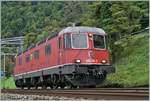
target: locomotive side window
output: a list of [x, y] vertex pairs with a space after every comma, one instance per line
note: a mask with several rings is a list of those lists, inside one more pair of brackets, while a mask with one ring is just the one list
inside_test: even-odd
[[51, 45], [49, 44], [45, 46], [45, 55], [50, 55], [51, 51]]
[[30, 60], [30, 55], [27, 55], [26, 58], [26, 62], [27, 64]]
[[93, 35], [93, 38], [94, 48], [98, 48], [102, 49], [105, 48], [104, 37], [105, 36], [97, 35]]
[[19, 59], [18, 63], [19, 62], [18, 64], [21, 65], [22, 63], [22, 57], [21, 56], [18, 57]]
[[73, 48], [87, 48], [87, 35], [85, 34], [72, 34], [72, 42]]
[[34, 53], [34, 59], [39, 59], [39, 50], [36, 50]]
[[71, 35], [69, 34], [65, 34], [64, 37], [64, 48], [71, 48]]

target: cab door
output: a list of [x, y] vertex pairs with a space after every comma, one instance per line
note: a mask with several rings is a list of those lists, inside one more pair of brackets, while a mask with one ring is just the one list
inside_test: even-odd
[[59, 46], [58, 59], [58, 63], [59, 65], [64, 64], [64, 54], [63, 41], [63, 37], [61, 35], [58, 40], [59, 40]]

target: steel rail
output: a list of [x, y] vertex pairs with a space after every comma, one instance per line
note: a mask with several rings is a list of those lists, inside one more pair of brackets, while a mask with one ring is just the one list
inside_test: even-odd
[[17, 89], [12, 89], [6, 90], [8, 89], [2, 90], [2, 93], [8, 93], [27, 94], [40, 95], [53, 96], [61, 96], [72, 97], [76, 97], [90, 99], [98, 99], [115, 100], [132, 100], [130, 99], [135, 100], [148, 100], [149, 98], [149, 89], [131, 89], [133, 90], [126, 89], [128, 90], [122, 89], [123, 90], [119, 89], [109, 89], [103, 90], [105, 89], [101, 90], [99, 87], [99, 89], [95, 90], [97, 89], [87, 89], [81, 90], [77, 89], [71, 90], [72, 89], [66, 90], [61, 90], [63, 89], [58, 90], [46, 89], [48, 90], [39, 89], [41, 90], [31, 89], [32, 90], [24, 89], [25, 90]]

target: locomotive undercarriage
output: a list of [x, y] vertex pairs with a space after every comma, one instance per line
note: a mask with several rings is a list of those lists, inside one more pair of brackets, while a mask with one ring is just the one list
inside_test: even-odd
[[39, 87], [41, 87], [44, 89], [46, 89], [48, 87], [55, 89], [59, 87], [62, 88], [66, 87], [70, 88], [85, 87], [94, 87], [97, 85], [102, 83], [105, 79], [107, 75], [108, 74], [115, 71], [114, 68], [109, 65], [86, 65], [74, 64], [72, 65], [67, 65], [57, 68], [56, 68], [53, 70], [44, 70], [40, 72], [33, 74], [34, 73], [30, 74], [23, 75], [19, 77], [16, 77], [16, 86], [22, 88], [27, 87], [29, 90], [32, 86], [33, 87], [36, 89]]

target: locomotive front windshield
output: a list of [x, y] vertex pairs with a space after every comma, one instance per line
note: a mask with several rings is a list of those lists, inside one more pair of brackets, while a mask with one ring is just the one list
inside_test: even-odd
[[72, 44], [73, 48], [87, 48], [87, 35], [85, 34], [72, 34]]
[[103, 49], [105, 48], [104, 37], [105, 36], [99, 35], [94, 34], [93, 37], [94, 48], [98, 48]]

